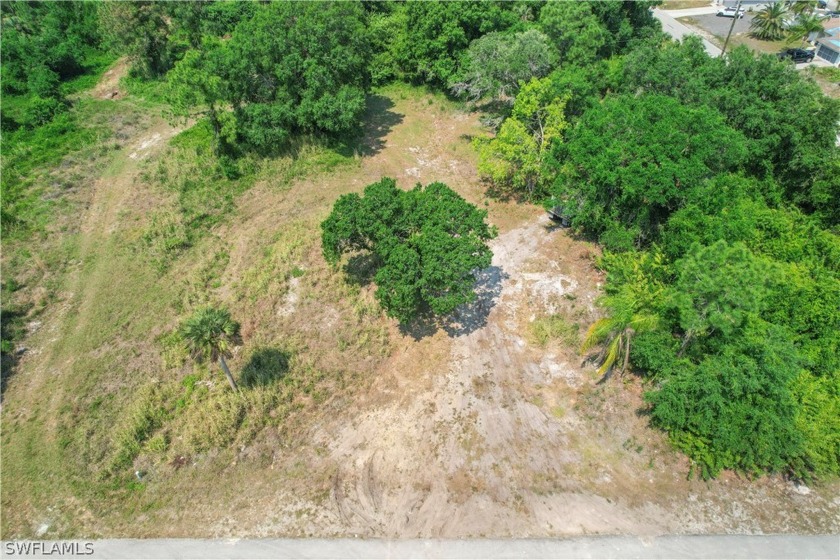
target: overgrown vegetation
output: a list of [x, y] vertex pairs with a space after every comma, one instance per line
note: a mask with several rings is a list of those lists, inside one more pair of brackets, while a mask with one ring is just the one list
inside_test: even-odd
[[[561, 205], [576, 231], [604, 245], [606, 316], [585, 333], [560, 314], [537, 318], [529, 325], [533, 342], [591, 346], [603, 375], [631, 367], [647, 380], [647, 413], [707, 478], [727, 469], [807, 478], [840, 475], [840, 155], [835, 145], [840, 108], [810, 80], [776, 59], [737, 48], [724, 59], [709, 58], [696, 38], [678, 44], [663, 37], [645, 2], [407, 2], [271, 2], [3, 2], [3, 17], [2, 352], [4, 390], [26, 334], [38, 330], [38, 313], [59, 300], [67, 315], [45, 349], [44, 368], [62, 375], [33, 376], [34, 397], [4, 424], [4, 517], [24, 507], [52, 508], [52, 496], [123, 504], [144, 493], [144, 468], [172, 472], [199, 460], [233, 462], [246, 451], [266, 461], [292, 440], [298, 411], [316, 415], [370, 380], [364, 374], [391, 351], [386, 313], [404, 322], [428, 312], [444, 316], [474, 298], [476, 272], [490, 264], [487, 216], [441, 182], [403, 192], [389, 178], [339, 198], [326, 222], [320, 208], [302, 217], [290, 203], [283, 219], [243, 238], [229, 238], [249, 189], [283, 193], [292, 181], [356, 165], [358, 154], [376, 151], [360, 141], [371, 86], [402, 80], [481, 106], [494, 137], [474, 139], [480, 171], [495, 194]], [[105, 161], [115, 175], [124, 164], [137, 171], [137, 181], [124, 187], [136, 207], [112, 220], [121, 225], [91, 239], [78, 220]], [[189, 127], [147, 162], [115, 158], [145, 114], [163, 114]], [[202, 345], [211, 359], [228, 354], [239, 391], [230, 391], [217, 373], [189, 361], [184, 338], [207, 342], [191, 330], [175, 326], [192, 315], [195, 324], [222, 323], [228, 347]], [[118, 56], [127, 56], [132, 72], [120, 82], [122, 99], [97, 100], [85, 93]], [[329, 203], [320, 183], [312, 181], [313, 199]], [[241, 323], [208, 311], [225, 305]]]
[[[741, 47], [724, 59], [709, 58], [699, 41], [689, 38], [683, 44], [648, 42], [590, 72], [587, 88], [562, 68], [541, 80], [548, 93], [539, 104], [562, 103], [568, 124], [546, 149], [537, 145], [538, 134], [532, 127], [531, 142], [506, 142], [508, 124], [515, 121], [523, 90], [490, 146], [514, 145], [519, 152], [497, 150], [482, 153], [485, 174], [498, 185], [544, 196], [548, 205], [561, 204], [574, 228], [599, 240], [609, 251], [601, 262], [608, 275], [604, 304], [610, 316], [591, 327], [583, 349], [603, 341], [604, 349], [595, 359], [604, 375], [631, 364], [649, 379], [647, 399], [651, 421], [669, 432], [674, 443], [694, 460], [702, 477], [716, 476], [723, 468], [751, 473], [782, 472], [805, 478], [840, 472], [840, 423], [829, 417], [840, 399], [840, 310], [840, 240], [837, 236], [838, 150], [835, 145], [840, 105], [822, 94], [814, 82], [771, 56], [757, 56]], [[532, 168], [533, 181], [514, 183], [492, 169], [530, 161], [542, 162]], [[785, 102], [793, 96], [803, 102], [793, 109]]]

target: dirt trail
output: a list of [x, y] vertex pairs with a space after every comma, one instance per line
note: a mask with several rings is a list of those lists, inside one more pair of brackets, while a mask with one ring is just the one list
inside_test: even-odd
[[431, 379], [430, 388], [364, 414], [358, 421], [333, 434], [323, 434], [321, 443], [329, 447], [338, 467], [331, 499], [350, 533], [406, 537], [454, 537], [468, 535], [528, 535], [553, 531], [564, 533], [616, 531], [642, 533], [656, 532], [656, 525], [628, 514], [627, 508], [607, 503], [606, 499], [568, 491], [540, 497], [529, 490], [535, 474], [560, 476], [562, 465], [582, 460], [577, 451], [570, 448], [568, 435], [578, 420], [570, 415], [558, 421], [530, 401], [532, 388], [557, 382], [573, 385], [581, 383], [583, 373], [570, 364], [535, 355], [517, 331], [523, 298], [539, 301], [575, 290], [577, 282], [560, 274], [526, 273], [526, 263], [559, 232], [547, 230], [547, 220], [543, 219], [504, 234], [493, 242], [493, 266], [483, 273], [479, 300], [459, 312], [463, 331], [454, 335], [448, 364], [426, 373]]
[[[147, 194], [145, 188], [138, 179], [142, 169], [141, 162], [159, 153], [166, 145], [167, 141], [181, 130], [158, 118], [153, 118], [132, 137], [125, 140], [121, 151], [115, 154], [110, 165], [91, 187], [86, 209], [79, 218], [80, 230], [77, 262], [65, 272], [63, 302], [48, 309], [41, 319], [42, 326], [29, 342], [35, 349], [25, 356], [18, 368], [27, 374], [15, 382], [27, 382], [32, 387], [40, 386], [46, 379], [44, 374], [59, 375], [70, 363], [57, 363], [57, 355], [61, 353], [62, 341], [72, 332], [81, 329], [91, 318], [91, 309], [103, 287], [120, 283], [119, 271], [114, 269], [112, 257], [117, 249], [113, 236], [121, 226], [121, 219], [140, 200]], [[57, 393], [52, 398], [52, 406], [62, 396]]]

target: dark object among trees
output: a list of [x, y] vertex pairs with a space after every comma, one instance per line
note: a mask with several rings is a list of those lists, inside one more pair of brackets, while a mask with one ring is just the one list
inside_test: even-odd
[[553, 221], [557, 223], [562, 227], [570, 227], [571, 223], [570, 219], [565, 212], [565, 208], [561, 205], [555, 206], [548, 211], [549, 218]]

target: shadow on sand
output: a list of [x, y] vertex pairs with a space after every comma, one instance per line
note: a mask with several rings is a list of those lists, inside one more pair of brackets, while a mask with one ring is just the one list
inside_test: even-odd
[[402, 334], [410, 336], [416, 340], [433, 335], [439, 330], [443, 330], [451, 337], [458, 337], [470, 334], [487, 325], [487, 320], [501, 293], [503, 281], [508, 277], [501, 267], [492, 266], [476, 274], [477, 279], [475, 287], [476, 299], [459, 307], [450, 316], [441, 319], [430, 315], [424, 315], [409, 323], [400, 325], [400, 330]]

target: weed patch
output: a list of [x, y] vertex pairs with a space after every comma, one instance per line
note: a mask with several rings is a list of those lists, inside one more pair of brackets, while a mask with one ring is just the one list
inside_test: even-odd
[[576, 323], [570, 323], [564, 316], [555, 314], [535, 319], [529, 326], [531, 339], [533, 342], [541, 347], [545, 347], [550, 341], [559, 340], [565, 345], [575, 347], [579, 345], [579, 325]]
[[302, 257], [307, 246], [314, 241], [310, 230], [302, 222], [293, 222], [288, 224], [274, 235], [271, 242], [263, 251], [262, 257], [258, 263], [244, 273], [240, 288], [241, 294], [246, 298], [253, 301], [266, 296], [275, 296], [284, 294], [289, 279], [293, 277], [301, 277], [303, 271], [300, 267]]

